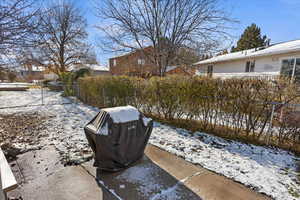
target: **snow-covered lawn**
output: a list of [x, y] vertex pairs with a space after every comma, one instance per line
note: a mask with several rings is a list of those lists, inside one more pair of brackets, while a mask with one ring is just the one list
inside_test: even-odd
[[[229, 141], [200, 132], [191, 133], [183, 129], [176, 128], [158, 123], [154, 123], [154, 128], [149, 142], [154, 145], [173, 153], [193, 163], [198, 164], [208, 169], [240, 182], [260, 192], [279, 200], [285, 200], [300, 199], [295, 195], [300, 194], [300, 184], [296, 173], [297, 162], [300, 162], [300, 158], [286, 151], [251, 145], [248, 145], [233, 141]], [[62, 97], [60, 93], [46, 91], [44, 100], [45, 106], [40, 106], [40, 90], [30, 90], [26, 92], [0, 92], [0, 107], [8, 106], [31, 105], [39, 105], [33, 106], [4, 109], [0, 109], [1, 114], [7, 114], [20, 112], [27, 113], [37, 112], [48, 117], [46, 124], [48, 128], [42, 134], [47, 135], [41, 145], [54, 145], [61, 155], [63, 162], [82, 162], [88, 158], [91, 157], [92, 153], [87, 143], [83, 130], [84, 125], [99, 111], [98, 109], [81, 103], [74, 103], [75, 101]]]
[[4, 83], [0, 82], [0, 89], [3, 88], [28, 88], [32, 85], [34, 84], [24, 83], [18, 83], [20, 82], [12, 83]]

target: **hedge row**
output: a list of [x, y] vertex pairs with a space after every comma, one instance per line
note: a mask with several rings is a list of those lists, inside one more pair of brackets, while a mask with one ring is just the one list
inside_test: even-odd
[[[294, 144], [299, 142], [300, 127], [296, 127], [294, 123], [289, 124], [284, 119], [289, 116], [291, 112], [296, 112], [295, 109], [291, 110], [280, 104], [274, 105], [273, 102], [292, 103], [297, 103], [299, 100], [297, 86], [288, 80], [281, 79], [275, 81], [230, 79], [224, 80], [199, 77], [170, 76], [168, 77], [155, 77], [148, 80], [133, 77], [119, 76], [101, 76], [97, 77], [86, 77], [79, 80], [79, 89], [77, 95], [83, 102], [100, 107], [107, 107], [127, 105], [131, 105], [135, 106], [148, 115], [155, 116], [168, 120], [183, 120], [192, 122], [197, 121], [203, 131], [214, 132], [220, 129], [229, 134], [238, 135], [240, 134], [260, 140], [271, 139], [278, 143], [290, 141]], [[273, 117], [272, 125], [277, 125], [272, 128], [270, 124], [272, 109], [275, 111]], [[281, 137], [272, 137], [275, 135]]]

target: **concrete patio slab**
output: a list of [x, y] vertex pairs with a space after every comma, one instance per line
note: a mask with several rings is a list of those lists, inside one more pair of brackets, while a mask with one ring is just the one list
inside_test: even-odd
[[185, 160], [149, 144], [145, 152], [148, 157], [156, 164], [167, 172], [171, 174], [179, 180], [185, 179], [186, 177], [190, 177], [183, 183], [186, 187], [206, 200], [266, 200], [271, 198], [258, 193], [248, 188], [243, 185], [225, 177], [214, 173], [210, 171], [199, 166], [194, 165], [185, 161]]
[[97, 178], [101, 187], [111, 191], [115, 194], [116, 199], [133, 200], [138, 200], [171, 199], [169, 200], [184, 199], [197, 200], [201, 199], [198, 195], [194, 193], [190, 190], [183, 184], [179, 183], [178, 180], [155, 164], [146, 156], [140, 161], [136, 165], [122, 171], [114, 173], [110, 173], [97, 170], [92, 166], [92, 162], [85, 163], [83, 167], [96, 178]]
[[180, 199], [185, 199], [222, 200], [241, 200], [264, 200], [269, 198], [261, 195], [242, 185], [224, 177], [213, 173], [203, 168], [199, 167], [187, 162], [181, 158], [160, 149], [149, 144], [146, 149], [144, 158], [134, 166], [116, 173], [109, 173], [97, 170], [92, 166], [92, 162], [88, 162], [82, 165], [92, 176], [98, 179], [100, 186], [112, 191], [118, 200], [118, 198], [127, 200], [136, 199], [142, 200], [167, 199], [173, 200]]
[[114, 173], [109, 173], [97, 170], [93, 165], [92, 161], [84, 163], [80, 166], [64, 167], [59, 163], [59, 156], [54, 147], [48, 147], [41, 150], [28, 152], [19, 156], [17, 162], [13, 163], [13, 170], [20, 185], [16, 191], [9, 193], [9, 197], [17, 197], [22, 196], [22, 200], [51, 200], [55, 199], [64, 200], [124, 200], [175, 200], [179, 199], [200, 200], [258, 200], [265, 200], [269, 198], [259, 194], [244, 186], [229, 179], [192, 164], [176, 156], [151, 145], [148, 145], [145, 152], [145, 156], [133, 166], [127, 169]]
[[51, 176], [47, 179], [46, 184], [43, 185], [44, 187], [39, 188], [35, 194], [31, 194], [27, 199], [33, 199], [31, 200], [40, 199], [51, 199], [70, 200], [93, 199], [98, 199], [103, 200], [103, 193], [101, 189], [81, 167], [68, 167], [64, 169]]
[[10, 163], [19, 185], [17, 189], [8, 193], [8, 196], [12, 198], [17, 198], [22, 197], [23, 200], [84, 200], [92, 200], [113, 199], [112, 195], [107, 191], [103, 191], [97, 184], [93, 177], [90, 176], [81, 166], [71, 167], [65, 167], [60, 164], [58, 151], [56, 151], [54, 147], [48, 147], [41, 150], [27, 152], [18, 157], [17, 161]]
[[270, 199], [263, 195], [257, 193], [246, 187], [227, 178], [216, 174], [210, 173], [204, 173], [193, 177], [186, 182], [185, 185], [204, 199], [211, 200], [265, 200]]

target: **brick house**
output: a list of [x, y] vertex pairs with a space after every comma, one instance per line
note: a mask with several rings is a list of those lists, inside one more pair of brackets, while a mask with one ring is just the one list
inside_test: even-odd
[[[136, 51], [125, 54], [120, 56], [114, 57], [109, 59], [109, 68], [112, 75], [127, 75], [144, 76], [159, 75], [159, 71], [157, 67], [146, 57], [142, 51], [142, 50], [136, 50]], [[179, 74], [190, 75], [194, 73], [193, 70], [185, 70], [181, 67], [177, 66], [171, 66], [166, 68], [166, 74]], [[150, 53], [153, 49], [153, 47], [146, 47], [144, 50], [147, 54], [148, 51]]]
[[[136, 51], [125, 54], [120, 56], [114, 57], [109, 59], [109, 65], [110, 71], [112, 75], [139, 75], [152, 74], [156, 74], [157, 72], [156, 68], [151, 62], [144, 54], [141, 50], [136, 50]], [[152, 51], [152, 47], [147, 47], [143, 50], [146, 51]]]

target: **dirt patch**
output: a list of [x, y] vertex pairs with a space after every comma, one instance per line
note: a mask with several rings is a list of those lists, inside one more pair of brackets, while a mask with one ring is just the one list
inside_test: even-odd
[[46, 126], [44, 123], [47, 119], [47, 117], [35, 112], [32, 113], [5, 114], [0, 114], [0, 143], [1, 147], [9, 160], [14, 160], [18, 154], [26, 152], [30, 150], [39, 148], [39, 142], [41, 138], [45, 136], [45, 132]]

